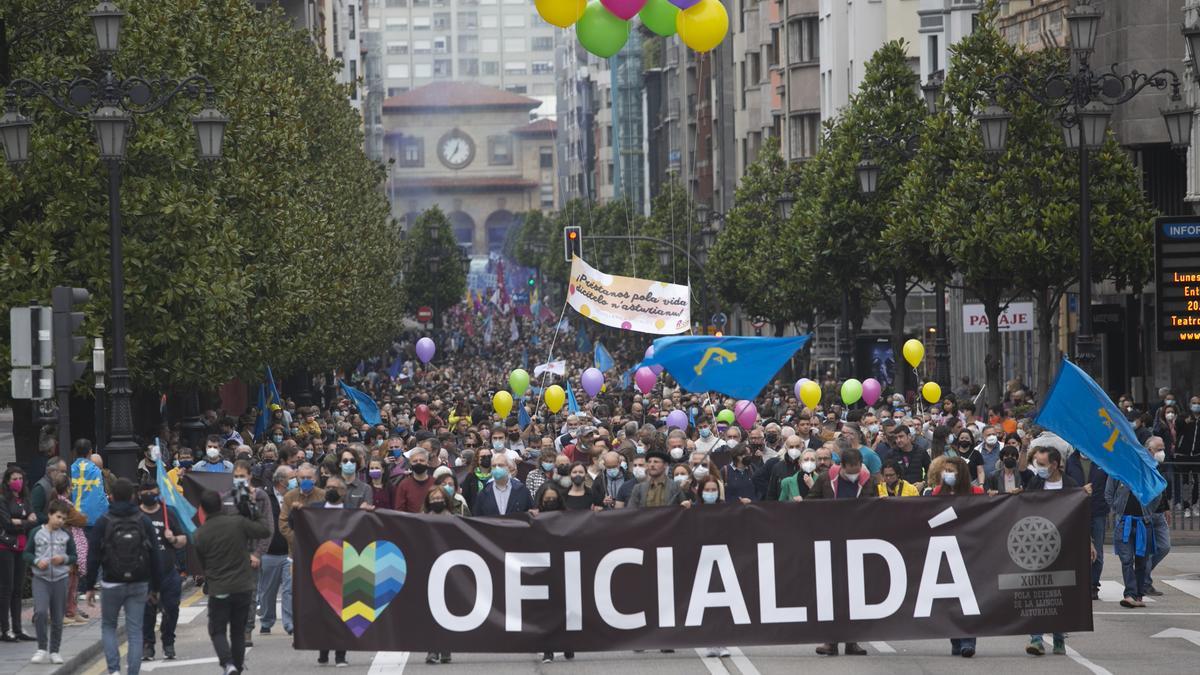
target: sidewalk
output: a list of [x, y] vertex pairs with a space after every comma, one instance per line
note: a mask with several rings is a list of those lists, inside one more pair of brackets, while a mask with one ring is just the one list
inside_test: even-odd
[[[82, 600], [79, 608], [90, 616], [87, 625], [63, 627], [63, 639], [60, 652], [64, 659], [64, 665], [31, 664], [30, 659], [38, 647], [36, 642], [0, 643], [0, 675], [55, 675], [79, 672], [87, 664], [99, 657], [103, 652], [101, 640], [100, 611], [99, 601], [95, 607], [88, 607]], [[34, 635], [31, 601], [27, 600], [22, 613], [22, 627], [27, 634]], [[122, 620], [119, 630], [122, 637], [124, 633]]]

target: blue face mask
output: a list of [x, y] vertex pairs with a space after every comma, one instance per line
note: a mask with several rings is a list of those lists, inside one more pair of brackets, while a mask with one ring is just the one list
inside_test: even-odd
[[395, 432], [399, 435], [403, 435], [407, 433], [407, 428], [402, 426], [395, 428]]
[[394, 457], [398, 458], [400, 457], [404, 454], [404, 450], [401, 448], [397, 448], [392, 451], [393, 458]]
[[272, 441], [277, 445], [282, 443], [283, 441], [283, 436], [279, 435], [276, 435], [272, 437]]
[[341, 467], [344, 475], [349, 475], [353, 474], [356, 470], [356, 464], [351, 461], [347, 461], [342, 463]]
[[294, 477], [288, 480], [287, 487], [289, 491], [298, 488], [298, 480]]
[[446, 484], [442, 486], [449, 499], [453, 497], [455, 493], [455, 487], [451, 484]]
[[301, 492], [306, 494], [311, 492], [314, 486], [314, 481], [311, 479], [302, 479], [299, 481], [299, 485]]
[[493, 467], [491, 471], [491, 475], [494, 480], [502, 480], [508, 477], [508, 472], [507, 468], [503, 467]]
[[620, 468], [606, 468], [606, 474], [609, 478], [613, 479], [617, 478], [620, 474]]
[[542, 462], [541, 465], [542, 469], [547, 472], [554, 470], [554, 462]]
[[702, 499], [705, 504], [712, 504], [716, 503], [719, 494], [714, 492], [702, 492], [701, 495]]
[[700, 427], [699, 434], [702, 438], [709, 438], [712, 434], [712, 430], [706, 427], [701, 429]]

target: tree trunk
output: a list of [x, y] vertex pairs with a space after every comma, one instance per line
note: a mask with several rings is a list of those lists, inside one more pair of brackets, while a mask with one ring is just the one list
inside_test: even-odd
[[985, 364], [987, 395], [984, 400], [990, 405], [999, 405], [1003, 397], [1003, 386], [1001, 378], [1001, 354], [1002, 350], [998, 319], [1001, 312], [999, 298], [990, 298], [983, 301], [985, 311], [988, 321], [988, 332]]
[[1062, 297], [1048, 289], [1041, 289], [1034, 292], [1037, 332], [1038, 330], [1037, 343], [1038, 348], [1036, 388], [1039, 396], [1044, 395], [1049, 389], [1051, 376], [1052, 362], [1053, 333], [1052, 328], [1053, 320]]

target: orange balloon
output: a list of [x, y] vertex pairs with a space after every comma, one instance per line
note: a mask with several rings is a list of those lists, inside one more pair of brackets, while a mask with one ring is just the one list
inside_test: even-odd
[[1003, 421], [1002, 426], [1003, 429], [1006, 433], [1011, 434], [1016, 432], [1018, 427], [1016, 420], [1011, 418], [1008, 418]]

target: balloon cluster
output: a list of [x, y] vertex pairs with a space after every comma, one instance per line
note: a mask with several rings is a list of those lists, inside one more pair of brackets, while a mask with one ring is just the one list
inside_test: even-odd
[[[882, 384], [873, 377], [862, 381], [850, 377], [842, 383], [840, 390], [841, 401], [846, 405], [852, 405], [861, 400], [868, 406], [874, 406], [882, 394]], [[795, 382], [793, 390], [796, 397], [808, 408], [815, 409], [822, 399], [822, 391], [819, 384], [807, 378], [801, 378]], [[925, 355], [924, 345], [918, 340], [910, 339], [903, 346], [903, 356], [912, 368], [916, 369]], [[921, 395], [930, 403], [937, 403], [941, 398], [941, 387], [935, 382], [926, 382], [921, 388]]]
[[728, 14], [723, 4], [718, 0], [535, 0], [535, 6], [540, 16], [550, 24], [563, 28], [575, 26], [579, 41], [587, 51], [602, 58], [612, 57], [625, 45], [630, 33], [630, 21], [636, 14], [648, 29], [660, 36], [667, 37], [678, 33], [684, 44], [698, 52], [709, 52], [722, 41], [728, 32]]

